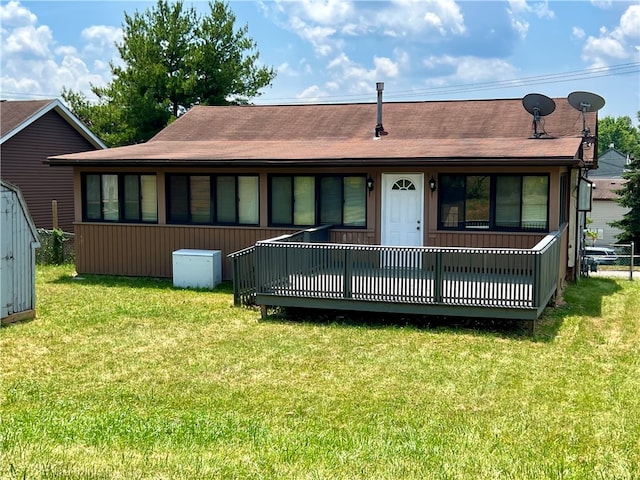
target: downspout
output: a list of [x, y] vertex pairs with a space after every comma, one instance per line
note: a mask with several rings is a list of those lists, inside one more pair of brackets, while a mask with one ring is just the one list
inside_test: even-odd
[[582, 242], [581, 238], [582, 232], [582, 228], [580, 224], [580, 212], [578, 208], [579, 196], [579, 188], [580, 168], [575, 168], [571, 167], [569, 170], [569, 179], [570, 183], [573, 182], [574, 174], [573, 176], [574, 170], [577, 170], [577, 179], [575, 185], [575, 234], [573, 244], [574, 245], [572, 258], [571, 259], [573, 263], [573, 274], [571, 280], [575, 283], [582, 274], [582, 267], [580, 259], [580, 253], [582, 249]]

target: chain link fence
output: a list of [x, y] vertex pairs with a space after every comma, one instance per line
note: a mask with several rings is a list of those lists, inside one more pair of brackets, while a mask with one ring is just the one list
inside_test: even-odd
[[75, 263], [74, 234], [57, 229], [51, 230], [37, 229], [40, 238], [41, 248], [36, 250], [36, 264], [47, 265], [69, 263]]
[[623, 267], [623, 269], [628, 269], [632, 265], [638, 267], [640, 266], [640, 255], [638, 255], [640, 252], [635, 251], [635, 250], [631, 244], [626, 245], [611, 245], [610, 247], [615, 251], [618, 258], [614, 265], [614, 266], [619, 267]]
[[[633, 280], [633, 277], [640, 278], [640, 253], [630, 244], [610, 244], [612, 245], [599, 246], [587, 248], [582, 258], [582, 274], [586, 276], [592, 275], [605, 276], [627, 277]], [[606, 251], [605, 255], [602, 251]]]

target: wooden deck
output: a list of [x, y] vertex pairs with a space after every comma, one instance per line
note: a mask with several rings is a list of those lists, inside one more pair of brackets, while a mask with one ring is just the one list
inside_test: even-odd
[[237, 303], [245, 302], [250, 298], [260, 305], [265, 306], [291, 306], [316, 308], [394, 312], [419, 314], [536, 320], [556, 292], [558, 277], [560, 232], [549, 235], [532, 249], [480, 249], [424, 247], [400, 247], [293, 242], [283, 237], [258, 243], [250, 249], [238, 253], [234, 258], [234, 289]]

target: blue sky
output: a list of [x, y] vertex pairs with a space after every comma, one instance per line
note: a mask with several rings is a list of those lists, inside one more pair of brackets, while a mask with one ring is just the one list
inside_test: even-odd
[[[533, 92], [563, 98], [574, 90], [592, 91], [604, 97], [607, 103], [599, 115], [630, 116], [637, 126], [636, 112], [640, 109], [640, 2], [611, 0], [534, 2], [522, 0], [503, 1], [405, 0], [382, 1], [314, 0], [284, 1], [232, 1], [228, 2], [237, 17], [236, 26], [248, 25], [249, 35], [257, 42], [261, 62], [274, 67], [279, 75], [254, 103], [271, 104], [349, 102], [374, 102], [376, 81], [385, 81], [385, 101], [485, 98], [518, 98]], [[122, 39], [123, 12], [144, 11], [156, 2], [122, 1], [1, 1], [0, 6], [1, 46], [0, 97], [10, 99], [58, 98], [63, 87], [82, 92], [91, 98], [90, 85], [103, 85], [110, 80], [109, 62], [119, 62], [114, 44]], [[208, 2], [192, 2], [204, 14], [208, 9]]]

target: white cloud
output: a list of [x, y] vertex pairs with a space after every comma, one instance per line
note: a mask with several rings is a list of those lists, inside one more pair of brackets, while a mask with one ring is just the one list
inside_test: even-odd
[[521, 38], [525, 38], [529, 28], [529, 23], [525, 21], [512, 18], [512, 27], [518, 34]]
[[620, 24], [618, 31], [623, 37], [631, 39], [640, 39], [640, 5], [634, 5], [629, 7], [621, 17]]
[[55, 34], [48, 25], [39, 24], [38, 19], [27, 7], [14, 0], [4, 5], [0, 5], [0, 17], [2, 21], [1, 60], [0, 66], [2, 73], [0, 85], [4, 98], [32, 98], [36, 96], [58, 97], [64, 87], [85, 93], [91, 98], [90, 85], [102, 86], [111, 78], [109, 60], [116, 56], [115, 42], [123, 37], [120, 28], [104, 26], [93, 26], [82, 31], [82, 37], [86, 43], [80, 50], [75, 46], [59, 44], [55, 38]]
[[94, 25], [82, 30], [81, 35], [82, 37], [93, 44], [108, 46], [112, 46], [116, 43], [121, 42], [123, 38], [123, 32], [121, 28], [102, 25]]
[[539, 18], [547, 18], [551, 19], [555, 18], [555, 13], [549, 7], [548, 0], [546, 0], [543, 2], [535, 3], [531, 9], [535, 14]]
[[517, 14], [530, 11], [526, 0], [508, 0], [509, 7], [508, 9], [511, 13]]
[[528, 18], [533, 15], [541, 19], [547, 18], [552, 20], [555, 16], [555, 13], [549, 8], [549, 4], [547, 0], [530, 4], [525, 0], [508, 0], [509, 7], [506, 9], [511, 19], [512, 28], [521, 38], [525, 38], [528, 32], [530, 25]]
[[297, 34], [303, 39], [307, 41], [311, 44], [318, 55], [323, 56], [329, 55], [334, 50], [334, 42], [331, 37], [336, 31], [336, 29], [331, 27], [318, 26], [314, 26], [307, 23], [299, 17], [292, 17], [290, 20], [290, 25]]
[[295, 73], [288, 62], [284, 62], [276, 68], [278, 75], [284, 75], [295, 76]]
[[16, 54], [25, 55], [32, 55], [38, 57], [46, 57], [49, 53], [49, 45], [52, 41], [53, 37], [50, 29], [46, 26], [35, 27], [31, 25], [16, 28], [10, 31], [3, 42], [2, 48], [3, 54], [7, 54], [12, 55]]
[[330, 25], [339, 24], [350, 18], [353, 13], [353, 6], [352, 2], [344, 0], [303, 0], [298, 2], [304, 17], [308, 18], [311, 22], [316, 22], [323, 25]]
[[504, 60], [495, 58], [489, 59], [470, 57], [466, 57], [459, 60], [456, 72], [456, 78], [465, 81], [474, 82], [491, 80], [510, 79], [516, 77], [516, 69], [508, 62]]
[[423, 61], [424, 66], [430, 69], [435, 69], [443, 67], [450, 67], [455, 72], [450, 75], [437, 77], [431, 77], [428, 83], [434, 86], [438, 86], [446, 84], [467, 83], [475, 83], [488, 81], [512, 79], [517, 77], [517, 71], [511, 64], [504, 60], [497, 58], [481, 58], [468, 56], [460, 57], [449, 56], [429, 57]]
[[369, 69], [351, 60], [346, 54], [342, 53], [329, 63], [327, 67], [333, 74], [333, 81], [342, 84], [351, 91], [349, 93], [358, 93], [364, 91], [369, 91], [374, 83], [385, 79], [397, 77], [399, 73], [399, 69], [398, 64], [391, 59], [386, 57], [373, 57], [373, 68]]
[[628, 57], [628, 53], [623, 44], [609, 35], [605, 35], [598, 38], [589, 36], [583, 48], [582, 59], [586, 62], [590, 63], [595, 67], [602, 67], [608, 65], [613, 60], [619, 61]]
[[381, 35], [405, 40], [411, 42], [421, 42], [427, 37], [441, 37], [462, 35], [467, 31], [460, 8], [454, 0], [393, 0], [385, 2], [365, 2], [337, 0], [309, 0], [289, 2], [280, 0], [273, 4], [273, 11], [285, 17], [285, 22], [294, 33], [311, 44], [318, 55], [325, 56], [336, 53], [346, 41], [352, 41], [355, 36], [375, 38]]
[[315, 102], [319, 101], [323, 97], [327, 95], [322, 92], [321, 88], [316, 85], [312, 85], [296, 96], [299, 99], [311, 102]]
[[407, 54], [398, 51], [399, 61], [384, 56], [374, 56], [372, 60], [372, 66], [369, 68], [349, 58], [345, 53], [341, 53], [332, 58], [326, 65], [327, 79], [321, 84], [316, 83], [304, 90], [297, 98], [310, 102], [325, 99], [338, 93], [343, 96], [370, 94], [375, 91], [375, 83], [379, 81], [386, 81], [399, 78], [402, 64], [407, 61]]
[[454, 0], [433, 0], [429, 1], [419, 0], [392, 0], [389, 4], [383, 3], [381, 8], [373, 10], [369, 23], [370, 27], [381, 33], [398, 38], [406, 37], [414, 34], [421, 33], [425, 34], [434, 33], [444, 36], [449, 34], [458, 35], [465, 33], [466, 29], [463, 16], [459, 7]]
[[508, 0], [509, 6], [508, 11], [515, 15], [520, 15], [532, 13], [536, 15], [539, 18], [555, 18], [555, 13], [549, 8], [549, 4], [548, 0], [537, 2], [528, 3], [527, 0]]
[[603, 67], [612, 63], [635, 58], [639, 60], [640, 46], [639, 48], [640, 32], [640, 5], [631, 5], [623, 14], [620, 19], [619, 25], [611, 31], [604, 26], [600, 28], [599, 36], [588, 36], [583, 47], [582, 55], [582, 59], [586, 62], [590, 63], [593, 67]]
[[611, 8], [612, 4], [612, 0], [591, 0], [591, 4], [596, 7], [602, 9], [607, 9]]
[[394, 62], [390, 59], [385, 57], [374, 57], [374, 62], [376, 75], [385, 78], [393, 78], [398, 76], [399, 71], [398, 64]]
[[19, 2], [15, 1], [11, 1], [4, 5], [0, 5], [0, 23], [4, 29], [7, 28], [16, 28], [34, 25], [37, 21], [37, 17], [27, 9], [21, 6]]
[[582, 28], [578, 27], [573, 27], [572, 30], [572, 37], [580, 40], [581, 39], [585, 38], [586, 34], [584, 30]]
[[82, 38], [87, 42], [83, 49], [83, 55], [89, 57], [113, 58], [118, 56], [116, 45], [121, 43], [123, 38], [123, 32], [121, 28], [102, 25], [95, 25], [84, 29], [81, 33]]
[[77, 49], [75, 47], [71, 46], [59, 46], [54, 49], [54, 54], [59, 56], [74, 55], [78, 55]]
[[325, 87], [329, 90], [333, 92], [337, 92], [341, 88], [339, 83], [334, 81], [328, 81], [327, 83], [326, 81]]

